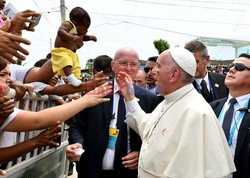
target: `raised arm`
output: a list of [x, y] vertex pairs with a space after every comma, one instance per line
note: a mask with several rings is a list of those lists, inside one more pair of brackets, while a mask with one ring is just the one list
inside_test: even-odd
[[[17, 115], [11, 123], [7, 125], [4, 129], [4, 131], [12, 131], [16, 132], [34, 130], [46, 128], [52, 125], [57, 121], [63, 122], [65, 121], [79, 112], [84, 109], [98, 104], [100, 103], [109, 101], [109, 98], [102, 98], [105, 96], [109, 94], [112, 90], [112, 86], [107, 83], [105, 83], [105, 84], [88, 93], [81, 98], [65, 104], [63, 105], [54, 107], [39, 111], [39, 112], [22, 111], [19, 113]], [[24, 123], [28, 123], [29, 124], [24, 124]]]
[[124, 72], [119, 72], [118, 76], [117, 77], [117, 82], [119, 86], [125, 100], [125, 101], [129, 101], [134, 99], [135, 98], [134, 93], [134, 89], [132, 80], [129, 76], [129, 75]]

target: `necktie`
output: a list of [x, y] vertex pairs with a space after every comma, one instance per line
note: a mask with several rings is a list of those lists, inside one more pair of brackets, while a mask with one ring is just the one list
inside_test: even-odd
[[117, 125], [117, 129], [119, 129], [119, 133], [116, 144], [115, 152], [114, 169], [119, 172], [123, 169], [122, 162], [121, 158], [127, 155], [127, 143], [128, 145], [127, 138], [127, 126], [125, 122], [124, 123], [126, 111], [125, 109], [125, 105], [123, 100], [123, 96], [120, 95], [120, 97], [118, 105]]
[[229, 104], [230, 102], [230, 106], [229, 108], [226, 112], [224, 118], [224, 120], [222, 126], [223, 129], [226, 137], [228, 141], [229, 139], [229, 137], [231, 125], [233, 117], [234, 111], [234, 104], [238, 101], [234, 98], [232, 98], [231, 100], [230, 98]]
[[207, 88], [207, 84], [205, 80], [202, 80], [201, 85], [202, 89], [201, 92], [204, 98], [208, 103], [212, 101], [212, 99], [210, 93]]

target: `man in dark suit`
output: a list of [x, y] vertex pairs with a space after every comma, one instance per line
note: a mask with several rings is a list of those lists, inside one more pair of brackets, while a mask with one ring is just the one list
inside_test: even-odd
[[225, 77], [223, 74], [216, 73], [210, 72], [207, 71], [207, 66], [210, 60], [210, 56], [208, 54], [206, 46], [201, 42], [197, 40], [195, 40], [187, 43], [184, 47], [193, 53], [196, 60], [197, 65], [197, 69], [195, 75], [195, 79], [193, 83], [193, 84], [195, 88], [199, 93], [203, 95], [204, 99], [208, 102], [209, 102], [226, 97], [228, 94], [228, 90], [224, 83]]
[[[114, 78], [114, 92], [109, 96], [111, 101], [104, 104], [100, 104], [87, 110], [82, 111], [74, 118], [74, 122], [70, 129], [69, 136], [69, 141], [71, 145], [68, 146], [66, 152], [67, 156], [70, 161], [75, 161], [80, 158], [80, 160], [76, 162], [76, 166], [79, 178], [137, 178], [137, 168], [141, 143], [140, 137], [124, 123], [126, 111], [123, 99], [119, 92], [119, 88]], [[114, 60], [110, 63], [115, 76], [117, 75], [119, 71], [124, 71], [133, 78], [139, 70], [139, 58], [137, 52], [130, 48], [120, 48], [115, 54]], [[147, 112], [152, 112], [158, 103], [158, 97], [145, 89], [134, 85], [135, 89], [135, 94], [142, 108]], [[81, 147], [86, 151], [80, 156], [75, 154], [77, 148]]]
[[250, 178], [250, 108], [250, 69], [250, 55], [244, 54], [240, 54], [239, 58], [235, 59], [233, 63], [229, 65], [229, 71], [225, 79], [225, 83], [229, 90], [229, 97], [225, 98], [210, 103], [222, 126], [229, 144], [232, 155], [234, 158], [235, 165], [237, 170], [233, 175], [233, 178]]

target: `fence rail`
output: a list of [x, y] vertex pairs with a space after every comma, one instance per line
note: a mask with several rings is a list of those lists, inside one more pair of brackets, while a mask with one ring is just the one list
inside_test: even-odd
[[[24, 177], [37, 178], [48, 177], [52, 178], [67, 177], [68, 169], [68, 162], [65, 155], [65, 150], [68, 143], [67, 138], [68, 138], [68, 134], [66, 130], [66, 125], [62, 122], [61, 139], [61, 145], [56, 148], [51, 148], [48, 146], [40, 148], [36, 148], [36, 149], [17, 159], [8, 163], [6, 171], [7, 171], [7, 175], [2, 177], [14, 178], [18, 177], [19, 178]], [[26, 92], [26, 94], [21, 101], [15, 102], [15, 107], [25, 110], [30, 111], [36, 112], [47, 108], [55, 106], [55, 103], [49, 100], [49, 98], [47, 95], [41, 96], [34, 94], [30, 97]], [[17, 133], [16, 138], [16, 143], [22, 142], [35, 136], [39, 134], [43, 130], [35, 130], [37, 131], [23, 132]], [[10, 97], [14, 97], [16, 92], [12, 89], [9, 94]]]

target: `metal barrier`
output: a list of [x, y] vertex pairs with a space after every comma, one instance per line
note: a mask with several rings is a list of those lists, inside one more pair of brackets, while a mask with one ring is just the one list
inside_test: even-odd
[[[68, 169], [68, 162], [66, 158], [65, 150], [68, 143], [67, 139], [68, 137], [68, 133], [65, 129], [66, 126], [63, 122], [61, 133], [62, 133], [61, 138], [61, 145], [56, 148], [51, 148], [48, 146], [40, 148], [37, 148], [29, 153], [17, 159], [12, 161], [7, 164], [7, 175], [2, 177], [15, 178], [20, 178], [24, 177], [35, 178], [41, 178], [45, 177], [52, 178], [58, 178], [67, 177]], [[24, 110], [32, 111], [36, 112], [56, 105], [53, 102], [49, 100], [47, 95], [43, 96], [39, 96], [34, 93], [32, 97], [26, 94], [21, 101], [15, 103], [15, 107], [20, 108]], [[26, 132], [17, 133], [17, 143], [22, 142], [25, 140], [32, 138], [40, 133], [42, 130]], [[8, 96], [14, 97], [16, 91], [11, 90]]]

